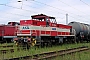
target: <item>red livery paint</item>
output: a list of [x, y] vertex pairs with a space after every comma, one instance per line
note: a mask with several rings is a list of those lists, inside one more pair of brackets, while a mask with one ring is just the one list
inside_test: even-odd
[[20, 24], [16, 22], [9, 22], [8, 25], [0, 25], [0, 42], [5, 41], [10, 42], [13, 38], [17, 36], [17, 29], [18, 31], [17, 26]]

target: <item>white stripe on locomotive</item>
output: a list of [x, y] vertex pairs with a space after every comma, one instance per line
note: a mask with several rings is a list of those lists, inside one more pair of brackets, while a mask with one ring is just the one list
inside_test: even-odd
[[70, 32], [70, 29], [61, 28], [53, 27], [48, 27], [36, 26], [31, 25], [29, 26], [20, 26], [20, 30], [34, 30], [47, 31], [51, 31], [64, 32]]

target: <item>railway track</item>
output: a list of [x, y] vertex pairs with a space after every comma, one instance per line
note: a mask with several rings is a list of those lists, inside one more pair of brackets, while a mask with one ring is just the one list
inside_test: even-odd
[[71, 54], [72, 53], [84, 51], [88, 50], [90, 49], [86, 46], [81, 47], [75, 48], [70, 49], [57, 51], [47, 52], [39, 54], [37, 54], [30, 56], [18, 57], [17, 58], [5, 59], [3, 60], [17, 60], [21, 59], [26, 60], [38, 60], [47, 59], [58, 56], [62, 56], [66, 54]]
[[[9, 52], [12, 53], [16, 50], [19, 51], [20, 51], [20, 48], [14, 49], [15, 48], [10, 48], [8, 49], [0, 50], [1, 55], [2, 54], [5, 54]], [[22, 49], [26, 51], [26, 48], [24, 48]]]
[[9, 49], [7, 50], [0, 50], [1, 55], [2, 54], [5, 54], [9, 52], [13, 53], [14, 51], [14, 49]]
[[12, 53], [13, 51], [14, 53], [13, 45], [3, 45], [5, 46], [0, 46], [0, 53], [2, 54], [6, 54], [8, 51]]
[[3, 46], [0, 46], [0, 48], [2, 48], [13, 47], [13, 45], [7, 45]]

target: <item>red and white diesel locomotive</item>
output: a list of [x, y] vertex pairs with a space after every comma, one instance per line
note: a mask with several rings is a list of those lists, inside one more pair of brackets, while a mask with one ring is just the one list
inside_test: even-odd
[[41, 45], [42, 46], [46, 45], [47, 47], [47, 45], [60, 44], [66, 42], [75, 42], [74, 39], [75, 41], [74, 37], [75, 39], [75, 33], [73, 28], [72, 30], [72, 26], [60, 24], [57, 24], [55, 17], [48, 16], [43, 14], [38, 14], [40, 15], [36, 15], [30, 16], [33, 18], [30, 20], [20, 20], [20, 24], [17, 29], [17, 38], [14, 38], [14, 42], [15, 40], [17, 44], [21, 43], [22, 44], [28, 44], [29, 46], [29, 44], [33, 46], [33, 45], [37, 44], [35, 45]]
[[85, 41], [90, 42], [90, 25], [82, 23], [76, 22], [70, 22], [68, 25], [60, 24], [57, 23], [55, 17], [48, 16], [43, 14], [38, 14], [40, 15], [36, 15], [30, 16], [33, 18], [30, 20], [20, 20], [20, 23], [14, 22], [10, 22], [6, 25], [0, 25], [0, 43], [8, 41], [6, 42], [10, 42], [14, 40], [16, 43], [16, 44], [20, 44], [29, 46], [40, 45], [42, 46], [47, 45], [45, 46], [56, 44], [61, 44], [65, 42], [68, 43], [77, 42], [81, 42]]
[[0, 43], [7, 42], [12, 42], [10, 41], [14, 39], [13, 38], [17, 37], [17, 33], [16, 35], [17, 30], [18, 29], [16, 29], [19, 24], [20, 23], [14, 22], [8, 22], [8, 24], [6, 25], [2, 24], [1, 26], [0, 24]]

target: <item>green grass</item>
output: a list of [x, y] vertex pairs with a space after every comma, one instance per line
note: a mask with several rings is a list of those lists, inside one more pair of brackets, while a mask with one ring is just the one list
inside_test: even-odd
[[59, 56], [52, 59], [50, 60], [90, 60], [90, 50], [86, 51], [80, 52], [78, 52], [70, 54], [65, 55], [63, 56]]
[[0, 46], [4, 46], [15, 45], [14, 43], [2, 43], [4, 44], [0, 44]]
[[[0, 44], [0, 50], [4, 50], [15, 49], [17, 48], [14, 43], [3, 43], [5, 44]], [[12, 47], [8, 47], [6, 46], [11, 46], [12, 44]], [[3, 46], [4, 46], [4, 47], [3, 48]]]
[[9, 52], [5, 54], [0, 54], [0, 58], [2, 59], [9, 58], [13, 58], [17, 57], [26, 56], [30, 55], [43, 53], [46, 52], [55, 51], [67, 49], [72, 48], [83, 46], [89, 46], [90, 48], [90, 43], [81, 43], [77, 44], [63, 44], [62, 46], [58, 46], [48, 47], [40, 48], [32, 47], [28, 50], [26, 50], [26, 51], [21, 48], [23, 47], [19, 47], [20, 49], [18, 52], [17, 47], [12, 47], [15, 48], [15, 51], [12, 53]]

